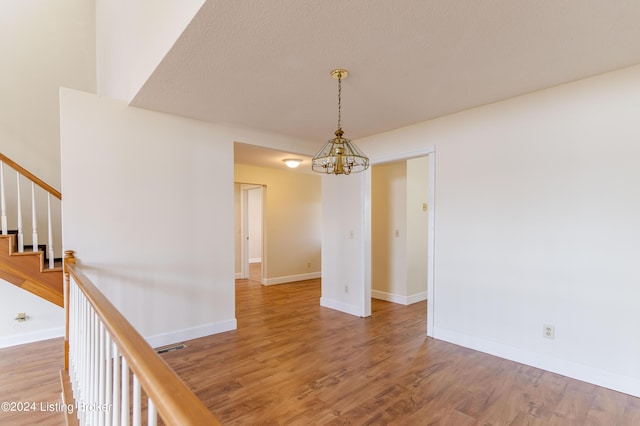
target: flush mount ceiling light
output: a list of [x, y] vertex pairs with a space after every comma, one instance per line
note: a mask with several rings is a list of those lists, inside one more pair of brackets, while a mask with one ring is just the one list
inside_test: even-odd
[[344, 132], [341, 127], [341, 81], [348, 76], [348, 71], [344, 69], [333, 69], [330, 74], [333, 78], [338, 80], [338, 116], [337, 129], [335, 133], [336, 137], [330, 140], [312, 159], [312, 170], [322, 173], [339, 175], [343, 174], [347, 175], [353, 172], [360, 172], [369, 168], [369, 159], [349, 140], [343, 137]]
[[302, 160], [293, 158], [287, 158], [282, 160], [286, 165], [287, 167], [292, 168], [297, 168], [302, 162]]

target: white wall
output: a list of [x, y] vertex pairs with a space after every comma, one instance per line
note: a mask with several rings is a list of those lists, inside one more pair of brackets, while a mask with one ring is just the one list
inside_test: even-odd
[[[264, 284], [276, 284], [320, 277], [321, 263], [320, 257], [321, 249], [321, 176], [297, 172], [282, 165], [282, 169], [267, 168], [235, 164], [235, 181], [240, 182], [263, 185], [264, 227], [263, 231], [264, 247], [263, 256]], [[236, 222], [241, 219], [237, 217]]]
[[[95, 91], [95, 8], [93, 2], [81, 0], [61, 0], [39, 1], [5, 0], [0, 3], [0, 53], [2, 57], [0, 74], [0, 151], [54, 187], [60, 189], [59, 86], [63, 85], [87, 91]], [[1, 280], [0, 285], [0, 302], [4, 316], [0, 321], [0, 346], [23, 343], [63, 335], [63, 322], [62, 309]], [[16, 230], [17, 207], [11, 192], [15, 187], [15, 172], [7, 167], [5, 172], [9, 226]], [[26, 243], [31, 244], [30, 187], [22, 180], [22, 204]], [[46, 198], [37, 193], [37, 203], [45, 208], [38, 218], [41, 243], [46, 239]], [[31, 320], [17, 325], [13, 319], [18, 311], [31, 313]]]
[[249, 262], [261, 262], [262, 258], [263, 238], [262, 239], [263, 229], [263, 187], [248, 190], [248, 212], [249, 254]]
[[[45, 300], [35, 296], [3, 280], [0, 280], [0, 348], [27, 343], [40, 340], [64, 336], [64, 313], [63, 309]], [[28, 320], [24, 322], [15, 321], [17, 314], [22, 312], [26, 313]]]
[[[640, 328], [640, 286], [639, 252], [640, 228], [636, 215], [640, 208], [640, 172], [636, 159], [640, 157], [640, 66], [576, 82], [357, 141], [367, 155], [377, 158], [436, 146], [435, 280], [435, 337], [636, 395], [640, 396], [640, 344], [637, 333]], [[337, 253], [342, 264], [358, 263], [363, 255], [356, 250]], [[362, 220], [358, 201], [344, 214], [355, 221], [351, 226], [357, 229]], [[555, 325], [555, 340], [541, 337], [544, 323]], [[339, 188], [323, 186], [323, 200], [333, 198]], [[328, 261], [322, 275], [334, 275], [340, 266]]]
[[[407, 198], [406, 202], [407, 222], [407, 289], [408, 303], [413, 303], [426, 299], [428, 272], [428, 197], [429, 178], [428, 157], [424, 156], [407, 160]], [[423, 204], [427, 204], [427, 210], [423, 210]]]
[[61, 85], [87, 91], [95, 91], [95, 10], [93, 2], [82, 0], [61, 0], [39, 1], [5, 0], [0, 3], [0, 52], [3, 58], [0, 71], [0, 151], [51, 185], [59, 189], [60, 181], [59, 138], [59, 103], [58, 92]]
[[138, 0], [133, 2], [125, 0], [96, 0], [97, 15], [96, 34], [98, 77], [98, 94], [128, 101], [133, 98], [170, 49], [205, 1], [203, 0]]
[[372, 194], [371, 198], [372, 208], [372, 285], [372, 297], [399, 303], [407, 300], [408, 293], [407, 284], [407, 180], [407, 161], [402, 161], [373, 166], [371, 171], [372, 181]]
[[365, 224], [363, 220], [363, 210], [365, 206], [364, 192], [367, 184], [365, 174], [360, 173], [347, 176], [341, 175], [322, 175], [322, 286], [321, 305], [354, 315], [365, 317], [370, 314], [366, 308], [365, 300], [370, 298], [370, 290], [368, 294], [364, 286], [366, 275], [364, 265], [365, 249], [363, 243], [365, 236]]
[[86, 273], [137, 329], [155, 346], [167, 344], [235, 328], [233, 252], [233, 137], [229, 132], [205, 123], [129, 107], [125, 103], [71, 90], [62, 90], [61, 95], [62, 186], [64, 194], [63, 217], [65, 248], [74, 250]]

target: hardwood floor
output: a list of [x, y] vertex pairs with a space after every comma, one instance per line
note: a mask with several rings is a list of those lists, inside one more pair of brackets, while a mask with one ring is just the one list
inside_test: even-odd
[[225, 425], [336, 425], [351, 424], [448, 425], [640, 425], [640, 399], [444, 342], [426, 338], [426, 303], [403, 306], [373, 299], [371, 318], [361, 319], [319, 306], [320, 288], [319, 280], [265, 287], [250, 280], [237, 280], [236, 287], [238, 330], [186, 342], [187, 348], [162, 355]]
[[[373, 299], [371, 318], [361, 319], [319, 306], [320, 289], [319, 280], [266, 287], [247, 279], [236, 282], [238, 330], [185, 342], [188, 347], [162, 355], [225, 425], [450, 425], [454, 426], [477, 425], [640, 425], [640, 399], [426, 337], [426, 303], [404, 306]], [[0, 350], [0, 401], [58, 402], [61, 398], [58, 372], [62, 366], [62, 341], [57, 339]], [[61, 425], [65, 423], [60, 412], [0, 412], [0, 425]]]
[[52, 426], [60, 426], [65, 424], [64, 417], [60, 410], [56, 411], [45, 411], [53, 407], [47, 403], [53, 404], [61, 402], [61, 388], [59, 372], [64, 366], [63, 338], [0, 349], [0, 403], [8, 402], [15, 411], [8, 411], [0, 408], [0, 425], [7, 426], [41, 425]]
[[249, 279], [255, 281], [260, 282], [262, 278], [262, 263], [260, 262], [249, 263]]

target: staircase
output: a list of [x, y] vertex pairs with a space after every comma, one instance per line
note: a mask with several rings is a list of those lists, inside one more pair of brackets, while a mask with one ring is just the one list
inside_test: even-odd
[[[63, 276], [61, 260], [54, 259], [54, 251], [52, 211], [51, 197], [61, 199], [60, 193], [37, 177], [2, 154], [0, 154], [0, 190], [1, 212], [0, 253], [0, 279], [5, 281], [59, 306], [64, 308]], [[24, 244], [25, 236], [23, 232], [22, 195], [21, 182], [25, 191], [24, 183], [31, 184], [31, 245]], [[47, 244], [38, 244], [38, 222], [47, 222]], [[14, 185], [6, 185], [5, 166], [12, 168], [15, 172]], [[38, 206], [35, 201], [43, 198], [43, 191], [47, 201], [46, 207]], [[18, 229], [8, 230], [8, 224]], [[8, 187], [14, 187], [15, 191], [9, 191]], [[34, 244], [38, 249], [33, 251]], [[7, 214], [11, 211], [16, 214]]]
[[17, 251], [16, 234], [0, 235], [0, 278], [59, 306], [64, 307], [62, 267], [45, 268], [45, 259], [43, 251], [26, 251], [21, 253]]

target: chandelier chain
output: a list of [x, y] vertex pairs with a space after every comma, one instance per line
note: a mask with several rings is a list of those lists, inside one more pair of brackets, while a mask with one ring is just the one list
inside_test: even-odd
[[339, 73], [338, 76], [338, 125], [338, 129], [341, 129], [341, 73]]

